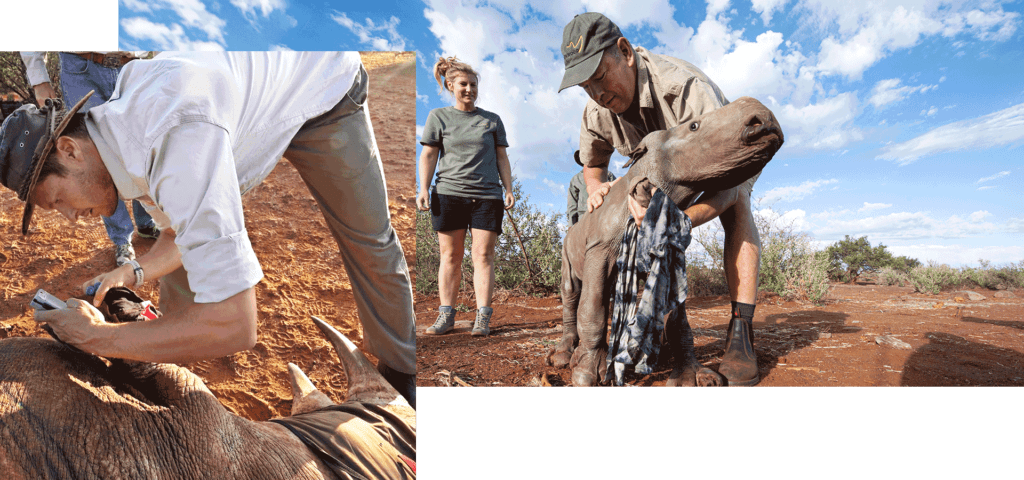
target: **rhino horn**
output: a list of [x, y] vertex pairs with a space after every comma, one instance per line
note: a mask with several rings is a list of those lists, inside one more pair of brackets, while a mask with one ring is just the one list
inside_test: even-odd
[[352, 341], [325, 322], [316, 316], [312, 316], [312, 320], [328, 338], [334, 346], [335, 350], [341, 361], [344, 370], [348, 378], [348, 401], [362, 402], [380, 405], [397, 404], [407, 404], [406, 400], [390, 385]]
[[292, 363], [287, 363], [293, 396], [291, 415], [296, 415], [315, 411], [334, 404], [334, 402], [326, 395], [316, 389], [312, 382], [300, 368]]

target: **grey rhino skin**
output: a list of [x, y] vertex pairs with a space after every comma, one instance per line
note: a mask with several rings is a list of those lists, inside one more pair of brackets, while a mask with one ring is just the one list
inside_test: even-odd
[[[577, 386], [593, 386], [605, 377], [606, 332], [609, 303], [614, 285], [615, 264], [630, 214], [627, 207], [627, 195], [631, 195], [643, 204], [649, 200], [649, 184], [658, 187], [681, 209], [685, 209], [703, 191], [719, 191], [735, 187], [761, 171], [783, 144], [783, 133], [772, 112], [754, 98], [742, 97], [689, 123], [649, 134], [630, 156], [635, 161], [626, 174], [613, 185], [602, 206], [583, 216], [567, 233], [564, 240], [562, 273], [563, 335], [560, 344], [548, 355], [548, 363], [559, 368], [569, 365], [573, 369], [572, 383]], [[721, 385], [721, 380], [717, 373], [700, 365], [692, 352], [692, 335], [686, 322], [676, 334], [689, 337], [688, 358], [676, 359], [668, 385]], [[666, 334], [673, 335], [668, 324]]]
[[[254, 422], [227, 412], [196, 374], [176, 365], [105, 360], [69, 349], [48, 338], [13, 338], [0, 341], [0, 478], [12, 480], [61, 479], [330, 479], [339, 478], [284, 426], [271, 422]], [[321, 320], [313, 318], [335, 346], [349, 381], [349, 402], [358, 401], [382, 405], [415, 430], [415, 413], [406, 402], [383, 378], [349, 340]], [[293, 388], [293, 415], [313, 411], [334, 403], [315, 388], [297, 366], [289, 364]]]

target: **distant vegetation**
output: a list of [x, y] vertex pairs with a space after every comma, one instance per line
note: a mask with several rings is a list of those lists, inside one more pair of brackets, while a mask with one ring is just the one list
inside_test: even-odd
[[[759, 292], [775, 294], [782, 298], [806, 300], [816, 304], [824, 304], [833, 282], [853, 282], [863, 278], [872, 278], [880, 285], [913, 286], [917, 292], [933, 293], [954, 288], [999, 289], [1024, 288], [1024, 261], [999, 267], [981, 259], [979, 267], [954, 268], [932, 262], [925, 266], [918, 260], [904, 256], [894, 256], [882, 243], [872, 246], [865, 235], [854, 239], [848, 235], [822, 250], [815, 249], [812, 237], [783, 222], [778, 214], [768, 207], [755, 216], [762, 246], [759, 276]], [[542, 295], [559, 293], [561, 277], [561, 253], [564, 219], [556, 214], [546, 214], [530, 204], [518, 181], [514, 179], [513, 187], [517, 202], [512, 212], [526, 253], [525, 257], [507, 214], [496, 250], [495, 267], [497, 288], [509, 293]], [[690, 296], [724, 295], [729, 293], [723, 266], [723, 231], [719, 221], [693, 230], [693, 242], [687, 253], [687, 271]], [[417, 212], [417, 256], [416, 289], [423, 294], [436, 293], [439, 258], [436, 232], [431, 229], [429, 212]], [[462, 290], [472, 295], [471, 238], [467, 235]]]

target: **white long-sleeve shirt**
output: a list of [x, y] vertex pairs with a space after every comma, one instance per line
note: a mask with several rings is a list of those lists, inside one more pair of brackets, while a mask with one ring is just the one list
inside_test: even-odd
[[191, 288], [201, 304], [221, 301], [257, 284], [263, 274], [245, 231], [241, 195], [263, 181], [277, 163], [301, 125], [337, 105], [351, 87], [362, 63], [357, 52], [191, 52], [161, 54], [152, 60], [132, 62], [123, 67], [111, 100], [90, 110], [85, 124], [122, 198], [141, 200], [161, 228], [173, 228]]

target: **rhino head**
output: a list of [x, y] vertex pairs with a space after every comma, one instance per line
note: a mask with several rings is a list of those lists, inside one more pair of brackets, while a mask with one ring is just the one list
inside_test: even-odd
[[781, 127], [772, 112], [757, 100], [749, 97], [742, 97], [724, 106], [707, 113], [689, 122], [667, 130], [657, 131], [646, 136], [631, 154], [627, 166], [632, 165], [628, 191], [642, 201], [645, 192], [635, 190], [636, 186], [646, 181], [665, 191], [667, 196], [681, 208], [685, 208], [703, 191], [720, 191], [735, 187], [761, 171], [783, 144], [784, 140]]

